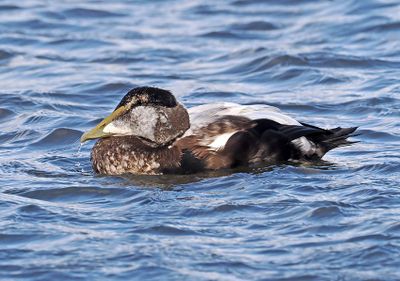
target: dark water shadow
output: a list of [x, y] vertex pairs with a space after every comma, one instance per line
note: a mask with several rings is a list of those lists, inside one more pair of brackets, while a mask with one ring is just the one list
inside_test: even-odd
[[269, 173], [275, 170], [283, 169], [291, 166], [298, 174], [304, 174], [304, 169], [326, 171], [340, 168], [337, 164], [322, 160], [318, 161], [308, 162], [289, 162], [274, 164], [261, 163], [250, 167], [240, 167], [232, 169], [224, 169], [213, 171], [208, 171], [192, 174], [175, 174], [153, 175], [142, 175], [126, 174], [121, 177], [127, 180], [127, 182], [139, 187], [152, 188], [159, 188], [163, 190], [176, 190], [182, 188], [186, 185], [190, 185], [196, 183], [206, 180], [223, 178], [232, 176], [238, 174], [242, 174], [259, 175], [265, 173]]

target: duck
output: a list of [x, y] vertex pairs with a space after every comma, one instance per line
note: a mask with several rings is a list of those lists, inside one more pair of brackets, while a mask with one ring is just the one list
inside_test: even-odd
[[318, 161], [329, 151], [335, 148], [354, 144], [348, 138], [355, 135], [356, 127], [325, 129], [295, 120], [275, 107], [263, 104], [243, 105], [230, 102], [220, 102], [195, 106], [188, 109], [178, 101], [170, 91], [154, 87], [136, 87], [128, 92], [122, 99], [111, 114], [105, 118], [96, 126], [81, 136], [81, 143], [91, 140], [97, 140], [92, 149], [90, 158], [95, 173], [105, 175], [140, 174], [148, 175], [171, 174], [190, 174], [209, 170], [230, 169], [238, 167], [250, 167], [271, 164], [284, 163], [289, 161], [300, 162]]

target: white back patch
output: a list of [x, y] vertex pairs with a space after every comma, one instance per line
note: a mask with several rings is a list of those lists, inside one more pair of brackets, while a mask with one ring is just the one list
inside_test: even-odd
[[278, 108], [264, 104], [248, 105], [243, 105], [227, 102], [223, 102], [221, 103], [206, 104], [193, 107], [188, 109], [188, 114], [189, 112], [191, 126], [185, 134], [187, 136], [195, 133], [199, 129], [213, 122], [223, 116], [230, 115], [246, 117], [252, 120], [266, 118], [285, 125], [300, 125], [300, 123], [293, 118], [281, 112]]

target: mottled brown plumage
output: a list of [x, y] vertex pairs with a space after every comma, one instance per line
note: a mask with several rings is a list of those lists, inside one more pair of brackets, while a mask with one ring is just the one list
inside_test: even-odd
[[[240, 153], [241, 151], [250, 149], [250, 143], [241, 143], [238, 138], [233, 136], [239, 132], [243, 132], [250, 129], [256, 125], [253, 121], [248, 118], [240, 116], [223, 116], [223, 117], [216, 119], [213, 123], [207, 124], [194, 132], [194, 134], [181, 138], [175, 141], [174, 146], [176, 146], [182, 151], [190, 151], [193, 156], [202, 161], [205, 169], [214, 169], [231, 168], [236, 163], [235, 154]], [[233, 138], [222, 149], [212, 150], [209, 146], [218, 136], [231, 133]]]
[[111, 175], [118, 175], [127, 173], [140, 174], [191, 173], [209, 169], [213, 170], [241, 166], [247, 166], [265, 162], [273, 163], [290, 160], [310, 160], [319, 159], [328, 151], [336, 147], [351, 144], [347, 139], [357, 128], [338, 128], [327, 130], [299, 122], [288, 116], [281, 113], [278, 109], [267, 106], [244, 106], [228, 103], [194, 107], [188, 112], [169, 91], [150, 87], [139, 87], [128, 92], [111, 115], [107, 117], [93, 129], [82, 136], [81, 140], [98, 139], [92, 150], [91, 157], [94, 171], [100, 174]]
[[145, 142], [144, 140], [134, 136], [115, 136], [98, 140], [92, 150], [91, 157], [93, 168], [97, 173], [111, 175], [130, 173], [137, 174], [160, 174], [167, 170], [176, 169], [180, 167], [181, 151], [176, 147], [172, 147], [164, 146], [158, 147]]
[[[130, 173], [137, 174], [160, 174], [173, 172], [176, 173], [185, 173], [193, 170], [189, 163], [183, 162], [183, 155], [186, 151], [186, 157], [192, 157], [201, 162], [202, 169], [219, 169], [232, 167], [235, 163], [238, 150], [236, 149], [230, 150], [235, 147], [233, 143], [238, 141], [233, 137], [227, 147], [219, 151], [210, 150], [207, 144], [217, 136], [225, 133], [242, 131], [254, 127], [252, 121], [247, 118], [236, 116], [227, 116], [216, 120], [215, 123], [209, 124], [200, 130], [197, 135], [192, 135], [175, 140], [172, 144], [159, 146], [140, 138], [133, 136], [116, 136], [101, 139], [97, 141], [92, 150], [91, 157], [93, 168], [97, 173], [110, 175]], [[250, 149], [251, 143], [248, 142], [244, 144]], [[246, 150], [246, 147], [240, 147], [241, 151]]]

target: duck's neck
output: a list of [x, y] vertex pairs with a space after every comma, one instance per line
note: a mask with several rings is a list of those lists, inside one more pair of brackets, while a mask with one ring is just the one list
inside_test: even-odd
[[101, 139], [94, 146], [91, 154], [93, 169], [100, 174], [115, 175], [127, 173], [142, 174], [160, 174], [167, 170], [179, 169], [181, 158], [181, 152], [179, 148], [175, 146], [152, 146], [141, 139], [133, 136], [121, 136], [119, 137], [112, 137]]

